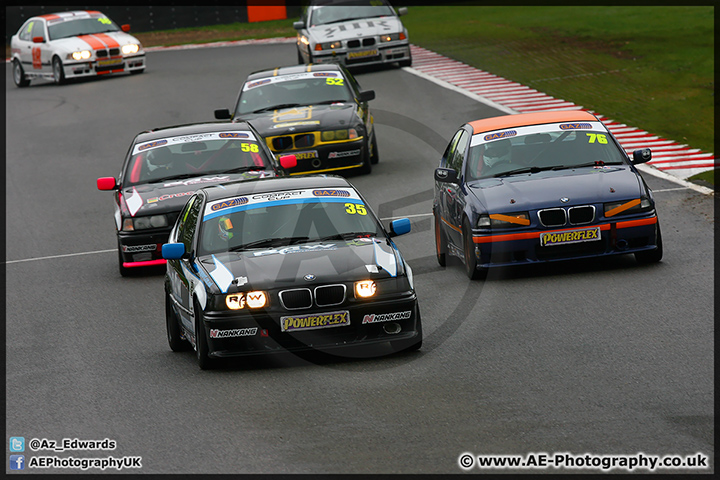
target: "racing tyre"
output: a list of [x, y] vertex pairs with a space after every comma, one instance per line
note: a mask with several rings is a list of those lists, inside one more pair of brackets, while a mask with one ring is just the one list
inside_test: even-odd
[[660, 262], [663, 256], [663, 248], [661, 232], [659, 222], [657, 225], [657, 242], [656, 240], [657, 247], [656, 249], [648, 251], [637, 252], [634, 254], [637, 262], [643, 264], [656, 263]]
[[120, 244], [118, 240], [118, 266], [121, 276], [126, 277], [130, 276], [131, 274], [131, 269], [127, 268], [123, 266], [123, 260], [122, 249]]
[[359, 172], [362, 174], [370, 174], [372, 170], [371, 156], [369, 148], [371, 146], [368, 144], [366, 144], [365, 153], [366, 151], [365, 156], [361, 167], [359, 167]]
[[182, 333], [177, 316], [175, 314], [173, 307], [172, 300], [169, 294], [166, 291], [166, 299], [165, 303], [166, 307], [166, 323], [168, 342], [170, 347], [173, 352], [185, 351], [189, 349], [190, 345], [188, 341], [182, 338]]
[[467, 276], [472, 280], [481, 279], [487, 271], [483, 270], [478, 270], [477, 259], [475, 252], [475, 248], [472, 236], [472, 230], [467, 219], [465, 219], [463, 223], [462, 233], [463, 243], [464, 262]]
[[209, 357], [209, 349], [205, 332], [203, 316], [202, 310], [196, 301], [194, 304], [195, 329], [196, 353], [199, 367], [204, 370], [210, 369], [214, 368], [216, 364], [215, 360]]
[[373, 135], [373, 140], [371, 150], [370, 164], [376, 164], [379, 162], [379, 158], [376, 135]]
[[65, 83], [65, 77], [64, 70], [62, 62], [59, 57], [55, 56], [52, 61], [53, 77], [55, 84], [61, 85]]
[[411, 67], [412, 63], [412, 55], [410, 54], [408, 58], [409, 59], [405, 59], [398, 62], [400, 67]]
[[21, 64], [16, 58], [13, 62], [12, 71], [13, 69], [13, 79], [17, 87], [27, 87], [30, 83], [29, 79], [25, 78], [25, 74]]
[[445, 238], [444, 234], [441, 229], [440, 217], [436, 214], [434, 214], [436, 252], [436, 256], [438, 263], [441, 267], [445, 267], [447, 259], [447, 242]]
[[301, 53], [299, 49], [298, 48], [297, 53], [298, 64], [304, 64], [304, 61]]
[[133, 70], [129, 72], [133, 75], [137, 74], [141, 74], [144, 73], [145, 69], [146, 68], [141, 68], [143, 69]]

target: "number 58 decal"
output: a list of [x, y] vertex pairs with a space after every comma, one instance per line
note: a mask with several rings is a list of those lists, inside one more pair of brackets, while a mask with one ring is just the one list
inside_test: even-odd
[[363, 204], [359, 204], [345, 203], [345, 212], [352, 215], [353, 214], [366, 215], [367, 213], [365, 206]]

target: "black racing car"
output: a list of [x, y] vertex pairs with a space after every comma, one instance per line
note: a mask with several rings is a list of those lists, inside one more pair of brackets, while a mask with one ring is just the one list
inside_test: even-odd
[[335, 176], [307, 176], [236, 182], [200, 189], [190, 197], [162, 250], [167, 262], [165, 284], [167, 334], [170, 347], [175, 352], [195, 347], [200, 368], [210, 368], [218, 358], [247, 355], [310, 350], [329, 351], [343, 347], [390, 342], [394, 351], [419, 349], [422, 342], [422, 327], [412, 272], [390, 237], [411, 231], [409, 219], [393, 220], [388, 233], [355, 188], [343, 178]]
[[336, 64], [313, 65], [280, 67], [256, 72], [248, 76], [240, 91], [233, 113], [226, 109], [215, 110], [215, 118], [250, 122], [265, 138], [268, 146], [275, 154], [294, 154], [297, 158], [297, 167], [290, 170], [290, 174], [339, 172], [349, 170], [362, 173], [371, 173], [372, 165], [379, 161], [377, 141], [368, 102], [375, 98], [375, 92], [371, 90], [362, 91], [357, 81], [344, 66]]
[[196, 189], [203, 186], [236, 180], [278, 176], [296, 164], [291, 156], [283, 157], [278, 161], [265, 145], [258, 133], [247, 123], [217, 123], [193, 124], [162, 128], [142, 132], [135, 137], [127, 153], [119, 178], [105, 177], [97, 179], [97, 189], [114, 191], [114, 213], [118, 247], [118, 262], [121, 275], [126, 276], [137, 269], [165, 263], [160, 248], [166, 241], [179, 212]]

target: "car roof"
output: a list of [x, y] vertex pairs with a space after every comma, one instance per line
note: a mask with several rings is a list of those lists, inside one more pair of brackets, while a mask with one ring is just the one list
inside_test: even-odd
[[107, 16], [100, 11], [94, 10], [75, 10], [73, 11], [60, 12], [38, 15], [32, 18], [39, 18], [44, 19], [48, 21], [64, 21], [75, 20], [85, 18], [89, 18], [101, 16]]
[[203, 133], [223, 131], [254, 130], [247, 122], [238, 122], [234, 123], [226, 122], [209, 122], [205, 123], [187, 124], [180, 125], [161, 127], [139, 133], [136, 138], [136, 143], [139, 143], [168, 137]]
[[342, 71], [342, 67], [334, 63], [330, 63], [326, 64], [319, 64], [299, 65], [285, 66], [262, 70], [251, 73], [248, 77], [246, 81], [252, 81], [258, 79], [276, 76], [309, 72], [322, 72], [331, 71], [335, 72]]
[[294, 190], [314, 188], [354, 188], [345, 178], [333, 175], [306, 175], [294, 177], [279, 177], [249, 180], [243, 180], [235, 182], [227, 183], [217, 186], [212, 186], [201, 189], [206, 193], [209, 202], [210, 201], [243, 195]]
[[572, 111], [557, 111], [517, 114], [489, 118], [473, 121], [467, 123], [473, 128], [473, 134], [477, 134], [497, 130], [516, 127], [563, 122], [588, 121], [599, 121], [595, 116], [588, 112], [580, 110], [574, 110]]

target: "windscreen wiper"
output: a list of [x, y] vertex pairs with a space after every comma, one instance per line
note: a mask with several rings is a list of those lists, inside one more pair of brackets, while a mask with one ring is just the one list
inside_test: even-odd
[[253, 248], [257, 248], [270, 246], [291, 245], [309, 239], [305, 236], [297, 236], [295, 237], [287, 237], [263, 239], [235, 246], [229, 248], [228, 251], [239, 251]]
[[289, 108], [300, 106], [302, 104], [294, 103], [288, 103], [284, 104], [281, 104], [273, 106], [266, 107], [252, 111], [251, 113], [260, 113], [271, 110]]

